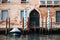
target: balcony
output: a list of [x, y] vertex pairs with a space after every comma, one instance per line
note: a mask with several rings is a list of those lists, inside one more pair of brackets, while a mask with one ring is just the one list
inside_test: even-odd
[[60, 6], [60, 0], [40, 0], [40, 6], [44, 6], [43, 7], [45, 6], [50, 7], [55, 6], [56, 7]]

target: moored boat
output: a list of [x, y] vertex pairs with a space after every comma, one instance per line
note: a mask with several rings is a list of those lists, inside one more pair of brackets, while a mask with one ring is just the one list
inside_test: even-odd
[[17, 28], [13, 28], [9, 33], [11, 35], [21, 35], [21, 31]]

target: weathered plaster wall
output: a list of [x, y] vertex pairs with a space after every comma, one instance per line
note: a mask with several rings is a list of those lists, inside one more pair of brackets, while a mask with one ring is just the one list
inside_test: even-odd
[[[42, 24], [43, 24], [43, 27], [46, 27], [46, 18], [47, 18], [47, 14], [48, 14], [48, 8], [47, 7], [39, 7], [41, 5], [39, 4], [39, 0], [29, 0], [29, 2], [28, 3], [21, 3], [21, 0], [10, 0], [11, 2], [10, 3], [5, 3], [3, 4], [0, 2], [0, 15], [1, 15], [1, 10], [8, 10], [8, 13], [9, 15], [8, 16], [10, 18], [11, 21], [10, 22], [11, 23], [11, 27], [19, 27], [19, 28], [22, 28], [23, 25], [23, 20], [22, 21], [20, 20], [20, 11], [23, 10], [26, 7], [26, 10], [27, 10], [27, 23], [28, 23], [28, 18], [29, 18], [29, 15], [30, 13], [33, 9], [36, 9], [39, 13], [40, 14], [40, 27], [42, 27]], [[55, 24], [56, 24], [56, 26], [58, 26], [59, 27], [60, 25], [59, 26], [56, 24], [56, 12], [57, 10], [60, 10], [60, 7], [50, 7], [50, 16], [52, 18], [52, 21], [53, 21], [53, 27], [55, 27]], [[2, 28], [4, 27], [5, 28], [6, 26], [5, 25], [2, 25], [2, 24], [6, 24], [6, 22], [4, 22], [2, 24], [0, 24], [0, 26]], [[1, 16], [0, 16], [0, 21], [3, 21], [1, 20]], [[43, 20], [43, 23], [42, 23], [42, 20]], [[12, 25], [12, 24], [14, 24]], [[28, 24], [27, 24], [28, 25]], [[28, 26], [27, 27], [28, 27]]]

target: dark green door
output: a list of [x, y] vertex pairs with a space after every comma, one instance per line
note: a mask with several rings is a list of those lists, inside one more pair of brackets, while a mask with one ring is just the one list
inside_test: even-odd
[[56, 22], [60, 22], [60, 11], [56, 11]]
[[30, 15], [29, 22], [29, 27], [39, 27], [39, 14], [34, 8], [33, 12], [32, 10], [30, 14], [29, 17]]

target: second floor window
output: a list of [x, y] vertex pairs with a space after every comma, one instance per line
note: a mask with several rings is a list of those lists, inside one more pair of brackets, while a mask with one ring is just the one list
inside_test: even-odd
[[20, 0], [23, 1], [27, 1], [25, 0]]
[[8, 10], [2, 10], [2, 18], [1, 16], [2, 21], [6, 21], [8, 12]]
[[50, 7], [57, 6], [57, 8], [60, 4], [60, 0], [40, 0], [40, 5], [41, 5], [45, 6], [43, 5]]
[[58, 4], [60, 1], [54, 1], [54, 4]]
[[52, 1], [47, 1], [47, 4], [52, 4]]
[[40, 1], [40, 3], [41, 5], [45, 4], [45, 1]]
[[21, 3], [25, 3], [29, 1], [27, 0], [21, 0]]
[[8, 0], [2, 0], [2, 3], [7, 3]]
[[20, 20], [23, 20], [24, 14], [24, 10], [21, 10], [20, 15]]

